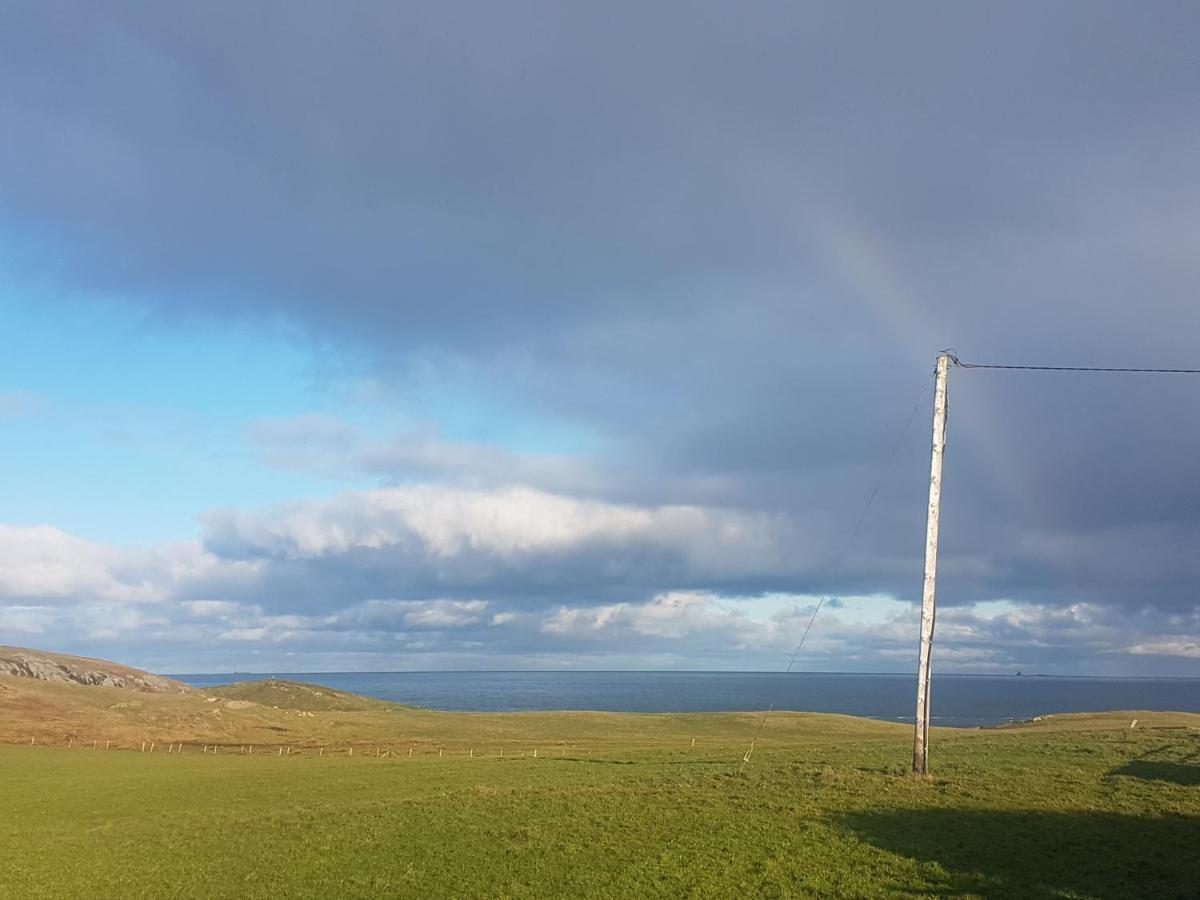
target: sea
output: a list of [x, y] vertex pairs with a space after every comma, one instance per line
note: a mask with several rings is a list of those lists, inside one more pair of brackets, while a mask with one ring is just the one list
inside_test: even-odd
[[[913, 721], [916, 689], [915, 676], [896, 674], [657, 671], [441, 671], [435, 672], [242, 673], [175, 675], [178, 679], [201, 688], [237, 681], [276, 678], [302, 681], [405, 704], [450, 711], [535, 711], [580, 710], [665, 713], [780, 710], [838, 713], [892, 721]], [[1200, 712], [1200, 679], [957, 675], [935, 675], [932, 690], [932, 719], [937, 725], [964, 727], [993, 726], [1056, 713], [1135, 709]]]

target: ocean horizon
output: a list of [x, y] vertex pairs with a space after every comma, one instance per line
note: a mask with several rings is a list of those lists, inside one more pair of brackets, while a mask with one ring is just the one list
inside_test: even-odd
[[[501, 712], [585, 710], [619, 712], [673, 713], [758, 711], [768, 709], [844, 714], [891, 721], [913, 721], [917, 677], [910, 673], [791, 673], [678, 670], [473, 670], [469, 671], [286, 672], [178, 674], [171, 676], [199, 688], [239, 681], [275, 678], [303, 681], [399, 703], [447, 711]], [[962, 727], [992, 726], [1053, 714], [1131, 709], [1200, 712], [1200, 678], [975, 674], [934, 674], [932, 720], [940, 725]]]

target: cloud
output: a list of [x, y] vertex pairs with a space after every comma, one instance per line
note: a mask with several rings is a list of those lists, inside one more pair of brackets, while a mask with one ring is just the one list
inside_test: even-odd
[[1129, 652], [1140, 655], [1173, 656], [1191, 658], [1200, 658], [1200, 642], [1179, 640], [1135, 644], [1130, 648]]
[[232, 641], [259, 641], [267, 637], [269, 633], [266, 628], [259, 627], [257, 628], [239, 628], [226, 630], [219, 635], [220, 639]]
[[610, 493], [619, 474], [576, 456], [559, 453], [517, 452], [501, 446], [481, 442], [448, 440], [433, 434], [416, 430], [385, 438], [373, 438], [344, 421], [328, 414], [261, 420], [252, 424], [249, 436], [269, 466], [286, 470], [310, 472], [333, 478], [346, 478], [366, 474], [393, 481], [448, 481], [471, 487], [502, 487], [518, 484], [574, 493]]
[[[1195, 17], [1186, 4], [1153, 10], [1087, 2], [980, 7], [747, 4], [480, 4], [307, 6], [120, 4], [119, 13], [52, 1], [0, 12], [0, 114], [19, 139], [0, 145], [4, 279], [53, 310], [62, 298], [108, 303], [185, 334], [197, 320], [296, 334], [332, 367], [378, 386], [371, 412], [403, 423], [388, 434], [327, 413], [258, 421], [249, 440], [268, 466], [338, 478], [376, 479], [389, 487], [260, 510], [209, 511], [197, 547], [128, 551], [81, 543], [58, 532], [12, 534], [0, 587], [16, 599], [215, 602], [316, 617], [374, 600], [489, 604], [478, 621], [540, 629], [520, 617], [565, 608], [564, 629], [608, 635], [607, 627], [680, 629], [699, 641], [707, 606], [655, 607], [660, 596], [882, 593], [908, 601], [919, 587], [929, 419], [922, 408], [853, 548], [844, 543], [941, 347], [982, 362], [1196, 366], [1200, 161], [1192, 125], [1200, 80]], [[1161, 616], [1145, 646], [1185, 642], [1196, 608], [1199, 420], [1194, 380], [955, 371], [944, 499], [941, 598], [946, 617], [1000, 597], [1046, 618], [969, 625], [997, 645], [958, 648], [983, 663], [1011, 634], [1044, 638], [1082, 609], [1088, 623]], [[589, 437], [577, 452], [530, 447], [512, 436], [556, 430]], [[310, 626], [279, 628], [300, 641]]]
[[465, 592], [468, 596], [520, 596], [528, 603], [546, 603], [568, 591], [577, 596], [604, 596], [678, 584], [766, 580], [795, 571], [793, 529], [788, 521], [773, 514], [683, 506], [646, 507], [578, 499], [527, 488], [477, 490], [419, 485], [346, 493], [326, 501], [306, 501], [260, 512], [225, 510], [206, 515], [204, 544], [210, 552], [224, 558], [265, 565], [264, 578], [278, 577], [324, 595], [426, 597], [449, 591]]
[[435, 599], [426, 601], [370, 600], [338, 616], [335, 620], [341, 625], [352, 626], [366, 630], [375, 629], [395, 630], [450, 629], [481, 624], [491, 604], [483, 600], [457, 600]]
[[7, 597], [50, 601], [92, 599], [121, 604], [157, 602], [171, 597], [180, 585], [218, 576], [223, 568], [231, 574], [252, 570], [252, 565], [234, 563], [226, 567], [194, 542], [181, 542], [146, 548], [124, 549], [81, 539], [52, 526], [0, 525], [0, 593]]
[[53, 619], [51, 611], [44, 608], [4, 604], [0, 608], [0, 626], [6, 634], [23, 635], [40, 635], [44, 633]]
[[[93, 581], [52, 579], [57, 595], [43, 585], [44, 600], [27, 600], [21, 582], [0, 583], [0, 623], [10, 633], [47, 647], [62, 647], [175, 671], [185, 668], [227, 670], [252, 665], [262, 670], [578, 667], [628, 667], [783, 669], [807, 629], [819, 597], [805, 594], [740, 594], [701, 589], [626, 588], [625, 599], [609, 602], [577, 597], [568, 585], [534, 602], [524, 595], [375, 597], [327, 594], [314, 610], [305, 598], [272, 596], [272, 568], [285, 558], [259, 560], [250, 580], [230, 580], [227, 595], [212, 599], [213, 569], [245, 567], [245, 562], [203, 557], [203, 564], [184, 567], [161, 547], [137, 551], [143, 569], [139, 583], [159, 586], [155, 593], [113, 591], [110, 579], [88, 573]], [[1188, 636], [1200, 628], [1199, 615], [1144, 608], [1130, 611], [1099, 604], [1017, 604], [1002, 602], [944, 608], [939, 615], [937, 662], [939, 671], [1160, 674], [1185, 671], [1198, 656]], [[909, 671], [914, 663], [917, 605], [884, 595], [842, 598], [819, 611], [797, 661], [797, 669], [826, 671]], [[118, 551], [101, 545], [90, 548], [101, 559]], [[345, 587], [346, 579], [332, 579], [328, 584]]]
[[[613, 639], [615, 632], [628, 632], [638, 636], [677, 639], [711, 630], [716, 626], [728, 626], [732, 617], [725, 611], [714, 611], [711, 595], [693, 592], [671, 592], [654, 597], [649, 603], [612, 605], [593, 608], [575, 608], [561, 607], [540, 624], [542, 633], [565, 636]], [[726, 630], [725, 637], [731, 637]]]

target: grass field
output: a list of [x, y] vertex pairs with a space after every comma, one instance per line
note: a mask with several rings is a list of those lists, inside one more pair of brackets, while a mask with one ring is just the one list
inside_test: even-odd
[[935, 730], [929, 781], [907, 776], [910, 730], [886, 723], [827, 716], [774, 716], [748, 766], [738, 769], [756, 720], [746, 716], [547, 714], [508, 717], [362, 709], [366, 730], [383, 728], [371, 717], [391, 715], [403, 737], [385, 742], [398, 755], [377, 757], [369, 741], [358, 741], [355, 755], [318, 749], [307, 735], [282, 757], [274, 746], [251, 757], [232, 745], [215, 755], [188, 744], [183, 754], [56, 747], [0, 746], [0, 895], [7, 898], [582, 897], [870, 897], [897, 896], [1078, 897], [1195, 897], [1200, 886], [1200, 716], [1142, 713], [1060, 717], [1025, 726], [971, 731]]

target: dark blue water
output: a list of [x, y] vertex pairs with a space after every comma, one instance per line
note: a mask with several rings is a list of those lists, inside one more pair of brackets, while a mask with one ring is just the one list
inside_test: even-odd
[[[655, 712], [755, 711], [774, 705], [776, 709], [839, 713], [896, 721], [911, 721], [915, 704], [916, 678], [910, 675], [712, 672], [535, 672], [272, 673], [277, 677], [313, 683], [401, 703], [445, 710], [491, 711], [576, 710]], [[1143, 679], [935, 675], [933, 691], [933, 719], [937, 724], [956, 726], [991, 725], [1053, 713], [1134, 709], [1200, 712], [1200, 679]], [[270, 677], [270, 675], [184, 675], [175, 677], [198, 687]]]

